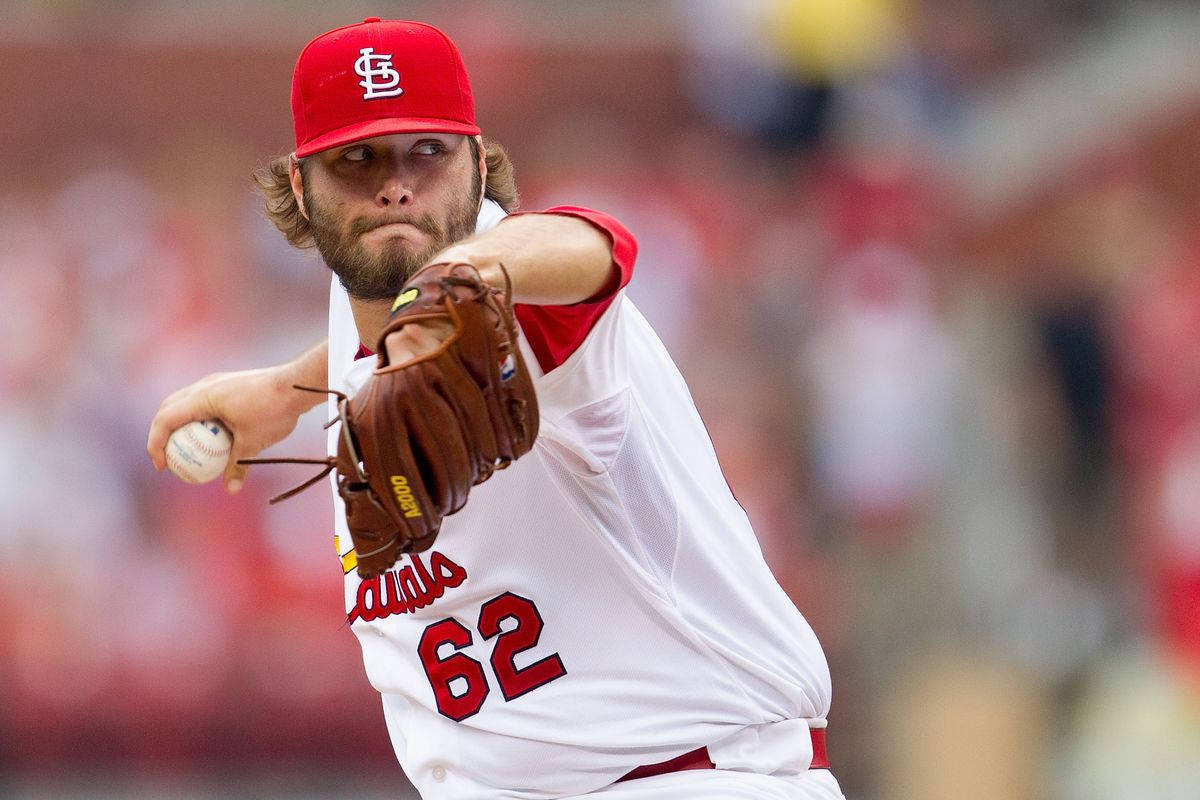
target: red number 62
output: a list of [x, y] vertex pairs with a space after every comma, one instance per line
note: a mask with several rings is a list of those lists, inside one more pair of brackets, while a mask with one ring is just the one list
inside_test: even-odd
[[[484, 640], [497, 638], [490, 660], [493, 673], [506, 701], [510, 701], [567, 674], [559, 654], [554, 653], [522, 668], [516, 668], [516, 655], [537, 646], [544, 623], [533, 601], [507, 591], [481, 605], [477, 629]], [[448, 618], [427, 626], [418, 645], [418, 653], [434, 694], [438, 712], [458, 722], [479, 712], [490, 691], [483, 664], [460, 651], [474, 643], [471, 631], [456, 620]], [[438, 650], [449, 643], [455, 651], [442, 658], [438, 657]], [[516, 621], [514, 627], [502, 632], [500, 624], [509, 619]], [[456, 692], [450, 684], [459, 682], [460, 690]]]

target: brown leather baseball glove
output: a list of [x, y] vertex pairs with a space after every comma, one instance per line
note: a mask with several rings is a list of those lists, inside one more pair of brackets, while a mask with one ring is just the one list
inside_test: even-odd
[[[463, 508], [471, 488], [529, 451], [538, 432], [538, 408], [532, 382], [518, 347], [509, 285], [502, 291], [485, 283], [470, 263], [441, 263], [424, 267], [403, 288], [378, 342], [379, 364], [362, 389], [351, 399], [336, 391], [342, 428], [337, 456], [322, 460], [288, 459], [247, 459], [242, 463], [325, 462], [327, 471], [271, 502], [293, 495], [336, 468], [339, 495], [344, 499], [360, 577], [371, 577], [391, 568], [401, 553], [427, 550], [434, 542], [443, 518]], [[384, 342], [389, 334], [421, 320], [447, 320], [453, 331], [435, 350], [402, 363], [388, 364]]]

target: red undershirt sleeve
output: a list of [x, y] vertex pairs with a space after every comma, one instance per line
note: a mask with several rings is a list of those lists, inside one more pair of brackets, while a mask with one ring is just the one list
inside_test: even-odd
[[537, 213], [557, 214], [577, 217], [588, 222], [601, 231], [611, 242], [614, 268], [609, 281], [600, 292], [587, 300], [569, 305], [541, 305], [515, 304], [514, 312], [526, 339], [537, 358], [543, 373], [547, 373], [563, 363], [577, 350], [616, 295], [630, 280], [637, 252], [637, 241], [624, 225], [608, 214], [576, 206], [556, 206]]

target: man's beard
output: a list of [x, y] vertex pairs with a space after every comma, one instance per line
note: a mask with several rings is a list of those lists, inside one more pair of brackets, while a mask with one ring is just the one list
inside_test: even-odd
[[[354, 219], [346, 234], [341, 233], [341, 222], [324, 199], [310, 192], [305, 195], [305, 209], [308, 213], [313, 240], [324, 261], [337, 276], [350, 297], [360, 300], [392, 300], [410, 277], [440, 251], [474, 232], [477, 219], [482, 180], [475, 170], [470, 193], [457, 194], [446, 220], [439, 220], [429, 213], [419, 217], [395, 216], [382, 220]], [[398, 221], [413, 225], [429, 237], [429, 245], [420, 249], [401, 239], [390, 239], [382, 243], [380, 252], [370, 253], [361, 240], [361, 235], [382, 225]]]

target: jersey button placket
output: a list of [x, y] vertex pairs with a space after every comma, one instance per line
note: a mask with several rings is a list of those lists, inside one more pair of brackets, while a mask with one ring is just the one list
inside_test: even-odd
[[445, 767], [441, 765], [432, 767], [431, 774], [434, 780], [438, 782], [444, 782], [447, 776], [447, 771]]

